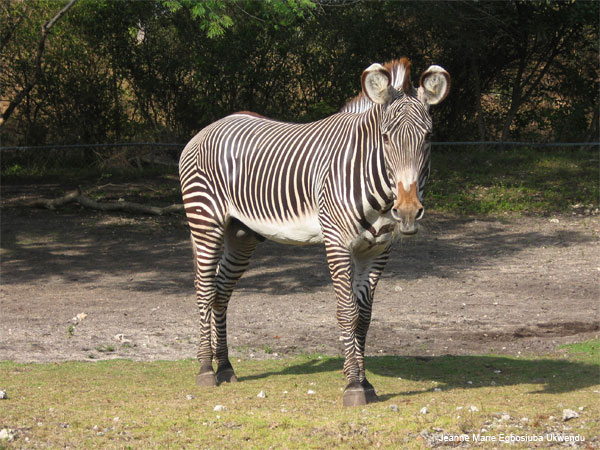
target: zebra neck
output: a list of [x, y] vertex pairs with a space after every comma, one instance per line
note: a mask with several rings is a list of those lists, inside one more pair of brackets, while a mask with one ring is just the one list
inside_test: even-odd
[[380, 212], [386, 212], [390, 209], [393, 202], [393, 185], [388, 176], [388, 172], [385, 159], [383, 139], [380, 132], [380, 122], [383, 108], [379, 105], [375, 105], [367, 114], [367, 120], [370, 130], [363, 139], [367, 140], [364, 148], [362, 166], [364, 170], [365, 197], [371, 207]]

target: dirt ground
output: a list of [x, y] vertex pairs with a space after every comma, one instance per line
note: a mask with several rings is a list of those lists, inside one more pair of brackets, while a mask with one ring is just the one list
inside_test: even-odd
[[[465, 217], [428, 213], [416, 238], [398, 241], [376, 292], [372, 325], [368, 335], [367, 354], [422, 355], [461, 354], [556, 354], [560, 345], [599, 336], [600, 260], [598, 217]], [[71, 206], [55, 211], [12, 207], [5, 200], [1, 215], [0, 360], [35, 362], [123, 358], [142, 360], [192, 358], [196, 353], [198, 315], [193, 290], [191, 248], [183, 216], [157, 217], [98, 213]], [[230, 351], [235, 357], [268, 358], [307, 351], [341, 355], [335, 312], [335, 301], [322, 246], [293, 247], [266, 242], [260, 246], [232, 298], [228, 314]], [[74, 320], [81, 312], [88, 316]]]

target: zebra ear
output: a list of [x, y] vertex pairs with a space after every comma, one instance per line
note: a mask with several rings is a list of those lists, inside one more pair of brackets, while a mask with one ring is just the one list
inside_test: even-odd
[[446, 70], [441, 67], [436, 65], [432, 65], [421, 75], [420, 82], [420, 86], [418, 89], [418, 98], [427, 105], [436, 105], [445, 99], [449, 92], [450, 86], [450, 76]]
[[363, 73], [361, 79], [363, 92], [372, 102], [380, 104], [384, 104], [390, 101], [392, 97], [391, 87], [392, 77], [389, 71], [380, 64], [375, 63], [368, 67]]

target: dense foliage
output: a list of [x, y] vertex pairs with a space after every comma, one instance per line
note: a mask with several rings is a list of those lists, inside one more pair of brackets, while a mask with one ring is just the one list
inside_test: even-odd
[[[443, 65], [452, 75], [452, 94], [435, 112], [436, 140], [495, 140], [532, 139], [550, 141], [578, 141], [598, 138], [598, 2], [584, 1], [431, 2], [270, 0], [265, 2], [241, 1], [154, 0], [142, 1], [79, 0], [49, 32], [37, 81], [0, 130], [2, 146], [133, 141], [184, 142], [205, 125], [236, 110], [250, 110], [284, 120], [314, 120], [335, 112], [360, 89], [360, 73], [371, 63], [409, 55], [413, 62], [413, 79], [416, 83], [421, 72], [431, 63]], [[0, 111], [33, 79], [41, 26], [67, 2], [50, 0], [19, 1], [1, 0]]]

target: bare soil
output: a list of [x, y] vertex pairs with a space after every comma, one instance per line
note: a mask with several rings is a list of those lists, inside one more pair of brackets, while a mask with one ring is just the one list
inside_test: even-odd
[[[560, 345], [599, 336], [600, 260], [598, 217], [463, 217], [429, 212], [417, 237], [398, 241], [377, 290], [367, 350], [369, 354], [417, 355], [464, 354], [560, 354]], [[4, 197], [1, 220], [0, 360], [31, 362], [125, 358], [140, 360], [192, 358], [196, 351], [198, 319], [193, 288], [192, 260], [187, 227], [183, 216], [155, 217], [90, 212], [74, 205], [55, 211], [16, 207]], [[335, 316], [335, 301], [322, 246], [293, 247], [266, 242], [260, 246], [231, 300], [228, 316], [230, 351], [236, 357], [266, 358], [305, 352], [341, 355]], [[87, 317], [73, 320], [81, 312]]]

